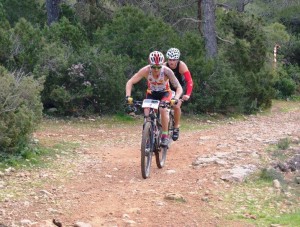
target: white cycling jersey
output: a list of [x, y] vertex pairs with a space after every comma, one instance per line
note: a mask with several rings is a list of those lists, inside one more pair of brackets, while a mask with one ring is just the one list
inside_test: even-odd
[[151, 70], [149, 70], [149, 74], [147, 78], [148, 82], [148, 90], [155, 91], [165, 91], [170, 90], [169, 79], [165, 79], [165, 70], [164, 72], [165, 66], [162, 66], [160, 73], [157, 78], [154, 78], [154, 77]]

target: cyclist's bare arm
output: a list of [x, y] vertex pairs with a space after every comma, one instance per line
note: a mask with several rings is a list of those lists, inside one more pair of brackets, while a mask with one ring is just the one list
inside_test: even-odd
[[146, 66], [142, 68], [135, 74], [134, 75], [131, 79], [129, 79], [126, 85], [126, 96], [131, 96], [131, 93], [133, 85], [137, 83], [144, 78], [147, 77], [147, 76], [149, 72], [149, 68], [150, 67]]
[[186, 64], [184, 63], [186, 62], [180, 61], [179, 73], [182, 75], [187, 71], [189, 71], [189, 70]]
[[175, 89], [176, 87], [176, 90], [175, 99], [179, 99], [183, 91], [182, 87], [179, 82], [178, 80], [171, 69], [167, 67], [165, 68], [165, 72], [168, 77], [170, 82]]

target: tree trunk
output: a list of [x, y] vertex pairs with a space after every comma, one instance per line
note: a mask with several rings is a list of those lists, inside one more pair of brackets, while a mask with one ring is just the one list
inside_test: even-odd
[[242, 13], [243, 11], [244, 13], [245, 7], [246, 5], [254, 1], [252, 0], [238, 0], [236, 8], [238, 12]]
[[244, 12], [245, 5], [244, 4], [244, 0], [239, 0], [237, 3], [236, 10], [237, 8], [237, 11], [241, 13]]
[[49, 25], [50, 25], [54, 22], [58, 21], [59, 17], [59, 6], [60, 0], [46, 0], [47, 19], [48, 26]]
[[202, 23], [202, 9], [201, 4], [202, 6], [202, 0], [198, 0], [198, 22], [199, 20], [198, 25], [198, 29], [201, 34], [203, 34], [202, 31], [202, 25], [201, 27]]
[[214, 0], [203, 0], [204, 8], [203, 6], [204, 14], [204, 25], [203, 30], [205, 42], [206, 53], [206, 57], [209, 58], [213, 58], [217, 56], [217, 41], [216, 37], [215, 18], [215, 7]]

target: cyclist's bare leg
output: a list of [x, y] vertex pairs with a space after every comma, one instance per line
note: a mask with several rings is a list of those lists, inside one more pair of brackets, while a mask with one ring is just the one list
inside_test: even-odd
[[182, 101], [180, 100], [179, 99], [177, 105], [173, 107], [174, 111], [174, 119], [175, 123], [174, 128], [179, 128], [181, 115], [181, 107]]
[[168, 127], [169, 115], [167, 111], [167, 108], [160, 108], [161, 118], [162, 127], [162, 131], [166, 132], [168, 131]]

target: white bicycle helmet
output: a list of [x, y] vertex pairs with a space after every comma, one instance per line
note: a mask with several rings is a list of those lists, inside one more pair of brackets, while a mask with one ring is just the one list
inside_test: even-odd
[[179, 49], [175, 48], [171, 48], [167, 51], [166, 55], [168, 59], [179, 60], [180, 56], [180, 52]]
[[161, 52], [157, 51], [154, 51], [150, 53], [149, 58], [149, 64], [152, 65], [162, 65], [164, 62], [164, 56]]

